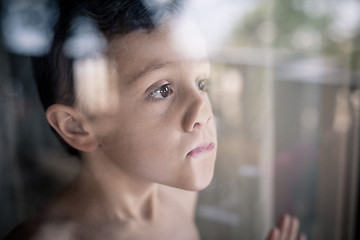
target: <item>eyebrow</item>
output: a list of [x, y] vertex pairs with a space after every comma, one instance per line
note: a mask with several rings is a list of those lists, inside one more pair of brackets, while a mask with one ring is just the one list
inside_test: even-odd
[[146, 75], [156, 70], [164, 68], [169, 65], [173, 64], [175, 62], [171, 62], [169, 61], [167, 62], [155, 64], [150, 65], [146, 67], [135, 75], [133, 78], [135, 80], [141, 78]]
[[[161, 69], [173, 64], [177, 62], [175, 61], [169, 61], [162, 63], [152, 64], [146, 67], [142, 70], [136, 74], [135, 75], [132, 79], [135, 80], [139, 79], [150, 73], [159, 69]], [[198, 61], [202, 63], [206, 63], [209, 62], [209, 59], [205, 57], [198, 60]]]

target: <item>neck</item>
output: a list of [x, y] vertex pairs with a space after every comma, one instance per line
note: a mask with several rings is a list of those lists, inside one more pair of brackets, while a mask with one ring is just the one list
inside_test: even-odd
[[102, 214], [106, 213], [107, 215], [121, 219], [131, 219], [139, 221], [151, 221], [156, 217], [158, 210], [158, 202], [159, 198], [158, 189], [158, 184], [140, 179], [126, 173], [118, 166], [109, 161], [102, 158], [95, 158], [92, 156], [84, 155], [82, 161], [80, 171], [76, 179], [74, 180], [73, 185], [77, 190], [79, 197], [82, 193], [87, 199], [91, 199], [91, 202], [87, 201], [93, 206], [89, 207], [95, 212], [101, 211]]

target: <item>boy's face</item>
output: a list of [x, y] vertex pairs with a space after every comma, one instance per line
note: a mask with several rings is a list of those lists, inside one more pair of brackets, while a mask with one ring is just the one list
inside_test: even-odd
[[[117, 86], [115, 91], [117, 96], [115, 104], [108, 103], [113, 107], [95, 118], [92, 123], [99, 142], [99, 147], [106, 157], [102, 161], [112, 167], [142, 181], [158, 183], [189, 190], [200, 190], [207, 186], [212, 179], [216, 154], [217, 141], [216, 136], [215, 122], [206, 88], [206, 82], [209, 77], [209, 63], [206, 58], [206, 53], [202, 45], [195, 41], [196, 36], [182, 35], [174, 32], [164, 27], [149, 32], [145, 31], [136, 31], [124, 36], [114, 39], [109, 46], [108, 58], [115, 69]], [[180, 36], [185, 44], [178, 44]]]

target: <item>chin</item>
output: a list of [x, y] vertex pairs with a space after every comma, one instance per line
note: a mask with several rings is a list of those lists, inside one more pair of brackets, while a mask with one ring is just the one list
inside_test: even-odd
[[192, 191], [199, 191], [203, 190], [207, 187], [208, 187], [212, 180], [213, 176], [213, 174], [211, 174], [211, 178], [210, 176], [206, 181], [201, 182], [201, 184], [198, 184], [195, 189], [195, 190]]
[[212, 172], [206, 175], [207, 176], [202, 176], [202, 177], [198, 179], [194, 179], [194, 180], [190, 182], [190, 181], [180, 187], [179, 188], [190, 191], [200, 191], [204, 189], [211, 183], [213, 176], [213, 170]]
[[189, 182], [188, 186], [190, 191], [199, 191], [203, 190], [207, 187], [208, 187], [211, 182], [213, 178], [214, 172], [214, 165], [213, 165], [206, 170], [200, 173], [196, 176], [194, 176], [193, 181]]

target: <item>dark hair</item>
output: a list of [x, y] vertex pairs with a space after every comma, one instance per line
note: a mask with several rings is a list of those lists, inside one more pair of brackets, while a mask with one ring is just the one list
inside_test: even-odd
[[[179, 0], [170, 0], [166, 1], [154, 0], [58, 0], [59, 12], [59, 18], [57, 23], [54, 28], [54, 37], [52, 46], [50, 50], [45, 56], [32, 58], [34, 76], [35, 78], [41, 102], [45, 110], [50, 106], [56, 103], [72, 106], [75, 104], [75, 100], [73, 72], [73, 63], [75, 59], [85, 55], [77, 56], [67, 54], [64, 48], [66, 42], [74, 32], [74, 28], [79, 17], [87, 18], [108, 41], [114, 36], [123, 35], [136, 30], [145, 29], [150, 31], [158, 26], [170, 16], [176, 15], [180, 10], [183, 5], [183, 1]], [[77, 155], [80, 153], [71, 147], [54, 131], [61, 142], [71, 154]]]

